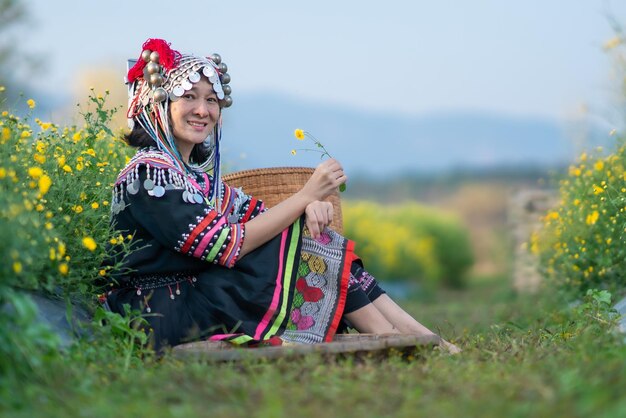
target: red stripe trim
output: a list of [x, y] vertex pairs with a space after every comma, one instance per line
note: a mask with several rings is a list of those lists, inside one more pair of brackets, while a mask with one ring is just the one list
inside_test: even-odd
[[217, 213], [211, 210], [200, 223], [193, 229], [185, 243], [181, 249], [181, 253], [188, 253], [194, 241], [200, 233], [208, 227], [210, 223], [214, 220], [217, 215]]
[[242, 243], [241, 237], [242, 229], [242, 225], [238, 224], [231, 224], [230, 227], [231, 228], [230, 235], [230, 241], [227, 246], [222, 253], [222, 257], [220, 258], [219, 263], [227, 267], [231, 267], [234, 263], [234, 256], [237, 252]]
[[354, 260], [358, 258], [354, 252], [354, 241], [348, 240], [346, 248], [346, 254], [344, 259], [344, 263], [341, 276], [340, 291], [339, 299], [337, 307], [335, 311], [335, 315], [328, 330], [324, 339], [325, 342], [331, 342], [333, 339], [344, 311], [350, 274], [351, 265]]
[[247, 222], [250, 218], [250, 217], [256, 208], [258, 204], [258, 200], [252, 197], [249, 203], [249, 207], [241, 221], [242, 222]]

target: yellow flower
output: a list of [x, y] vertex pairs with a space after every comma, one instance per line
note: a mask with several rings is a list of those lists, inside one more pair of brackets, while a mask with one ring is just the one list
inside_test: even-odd
[[109, 244], [115, 245], [119, 242], [117, 240], [114, 236], [113, 238], [111, 238], [109, 242], [111, 243]]
[[570, 176], [574, 176], [579, 177], [581, 174], [582, 173], [580, 168], [572, 166], [569, 168], [569, 172]]
[[84, 237], [82, 240], [82, 245], [90, 251], [94, 251], [97, 247], [97, 245], [94, 239], [90, 237]]
[[603, 170], [604, 166], [604, 165], [603, 161], [599, 160], [594, 164], [594, 168], [598, 171], [599, 171]]
[[24, 130], [20, 135], [21, 138], [27, 138], [31, 137], [31, 132], [26, 130]]
[[72, 172], [72, 168], [69, 165], [65, 164], [62, 168], [65, 172], [70, 173]]
[[91, 156], [95, 157], [96, 155], [95, 151], [91, 148], [89, 148], [85, 153]]
[[555, 220], [559, 218], [559, 213], [555, 211], [551, 211], [546, 215], [546, 219], [549, 220]]
[[66, 251], [66, 247], [64, 243], [59, 243], [58, 246], [58, 252], [60, 257], [62, 257], [64, 256]]
[[43, 155], [36, 153], [35, 153], [33, 157], [35, 161], [41, 164], [45, 163], [46, 159], [47, 158]]
[[593, 187], [594, 194], [596, 195], [600, 194], [604, 192], [604, 189], [601, 187], [594, 184]]
[[36, 106], [36, 102], [32, 99], [28, 99], [30, 100], [27, 100], [27, 104], [30, 109], [32, 109]]
[[20, 274], [22, 271], [22, 264], [18, 261], [17, 261], [13, 263], [13, 270], [16, 274]]
[[67, 275], [69, 268], [67, 264], [65, 263], [61, 263], [58, 268], [59, 268], [59, 272], [63, 275]]
[[49, 256], [50, 260], [55, 260], [56, 258], [56, 252], [55, 248], [50, 248], [49, 251]]
[[6, 177], [6, 169], [4, 167], [0, 167], [0, 179], [2, 179]]
[[76, 164], [76, 170], [78, 171], [82, 171], [84, 167], [83, 163], [81, 162], [80, 162]]
[[75, 143], [79, 142], [82, 138], [81, 136], [81, 132], [76, 132], [72, 137], [73, 142]]
[[61, 155], [57, 160], [59, 166], [62, 167], [64, 166], [66, 161], [65, 156]]
[[594, 211], [586, 217], [586, 224], [588, 225], [592, 225], [596, 223], [599, 217], [599, 215], [598, 211]]
[[11, 132], [9, 128], [5, 127], [2, 130], [2, 140], [3, 142], [8, 140], [10, 138], [11, 134]]
[[291, 152], [292, 155], [296, 155], [296, 150], [294, 149], [292, 149]]
[[49, 190], [51, 186], [52, 182], [51, 178], [47, 175], [44, 174], [44, 175], [39, 178], [38, 185], [41, 195], [45, 195]]
[[587, 159], [587, 155], [584, 151], [580, 156], [580, 158], [579, 156], [580, 161], [586, 161]]
[[51, 126], [53, 124], [49, 123], [41, 123], [40, 125], [43, 131], [44, 131], [48, 130]]
[[305, 136], [305, 134], [303, 130], [301, 129], [295, 129], [294, 134], [295, 138], [299, 140], [304, 140]]
[[73, 206], [72, 208], [75, 212], [75, 213], [79, 214], [83, 212], [83, 207], [80, 205], [75, 205], [77, 206]]
[[43, 170], [39, 167], [30, 167], [28, 170], [28, 175], [34, 179], [37, 179], [41, 177], [43, 174]]
[[603, 46], [605, 50], [608, 50], [613, 49], [620, 45], [621, 44], [621, 40], [620, 38], [616, 36], [605, 42], [604, 46]]
[[95, 202], [91, 204], [92, 209], [97, 209], [99, 208], [99, 204], [96, 202]]

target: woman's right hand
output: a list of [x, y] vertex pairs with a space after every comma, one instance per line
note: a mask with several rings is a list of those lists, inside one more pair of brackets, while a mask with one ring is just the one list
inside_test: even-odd
[[311, 197], [314, 200], [323, 200], [335, 191], [339, 186], [347, 181], [347, 178], [340, 163], [334, 159], [328, 159], [319, 164], [312, 175], [303, 187], [301, 191], [306, 195]]

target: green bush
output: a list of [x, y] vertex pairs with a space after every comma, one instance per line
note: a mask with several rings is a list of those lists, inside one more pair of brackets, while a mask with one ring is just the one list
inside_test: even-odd
[[613, 290], [622, 289], [626, 286], [626, 276], [624, 272], [624, 263], [626, 259], [626, 250], [623, 245], [626, 229], [626, 215], [624, 211], [626, 207], [626, 148], [619, 145], [614, 152], [606, 156], [583, 153], [578, 162], [570, 167], [567, 177], [560, 182], [560, 201], [557, 207], [545, 216], [543, 230], [533, 238], [531, 249], [540, 255], [546, 275], [563, 287], [581, 293], [592, 288], [601, 288]]
[[474, 261], [467, 231], [456, 216], [412, 203], [394, 206], [385, 206], [370, 202], [352, 202], [348, 201], [343, 204], [344, 227], [346, 236], [356, 241], [357, 245], [356, 251], [363, 259], [368, 270], [380, 279], [393, 279], [416, 280], [423, 284], [443, 284], [448, 286], [459, 287], [463, 285], [467, 273]]
[[[116, 139], [107, 126], [114, 111], [105, 108], [105, 97], [93, 96], [90, 100], [90, 107], [82, 112], [85, 122], [83, 127], [62, 127], [36, 119], [30, 124], [30, 115], [24, 118], [11, 114], [5, 109], [0, 114], [0, 258], [4, 261], [0, 265], [0, 335], [6, 336], [0, 345], [0, 374], [10, 373], [17, 377], [36, 370], [42, 362], [59, 356], [60, 341], [47, 326], [38, 323], [37, 308], [25, 291], [50, 294], [61, 300], [71, 300], [94, 311], [96, 307], [96, 278], [107, 273], [101, 266], [108, 242], [129, 241], [124, 237], [114, 235], [109, 223], [109, 217], [112, 184], [126, 160], [129, 149]], [[35, 108], [35, 101], [28, 100], [29, 107]], [[117, 337], [113, 334], [108, 337], [115, 343]]]

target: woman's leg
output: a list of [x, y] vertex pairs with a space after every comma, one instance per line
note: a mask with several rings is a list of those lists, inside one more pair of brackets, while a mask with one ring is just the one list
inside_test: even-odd
[[[372, 303], [381, 314], [386, 318], [388, 322], [392, 324], [395, 329], [404, 334], [431, 335], [436, 335], [431, 331], [420, 323], [398, 305], [386, 294], [382, 294], [372, 302]], [[457, 346], [441, 338], [441, 342], [440, 345], [452, 354], [460, 353], [461, 351]]]
[[396, 334], [400, 332], [372, 303], [366, 305], [344, 315], [345, 319], [360, 333], [385, 334]]
[[408, 334], [427, 335], [434, 335], [434, 333], [420, 323], [398, 305], [386, 294], [382, 294], [372, 302], [379, 312], [396, 328], [402, 333]]

